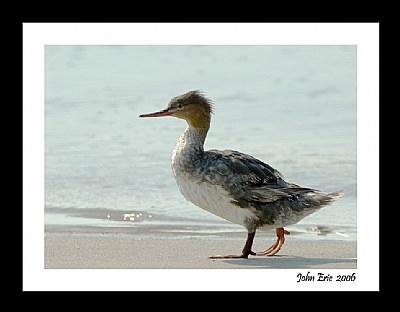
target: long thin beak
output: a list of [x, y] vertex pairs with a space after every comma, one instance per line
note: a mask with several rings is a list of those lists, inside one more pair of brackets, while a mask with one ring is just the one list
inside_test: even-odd
[[142, 114], [138, 117], [144, 118], [145, 117], [159, 117], [172, 115], [172, 112], [169, 111], [168, 108], [157, 112], [144, 114]]

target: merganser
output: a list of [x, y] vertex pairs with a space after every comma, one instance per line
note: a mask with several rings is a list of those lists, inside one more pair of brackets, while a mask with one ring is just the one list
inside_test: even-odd
[[[285, 240], [285, 234], [291, 234], [283, 228], [292, 225], [326, 205], [331, 203], [344, 193], [340, 192], [328, 193], [286, 182], [281, 173], [269, 165], [249, 155], [233, 150], [204, 150], [204, 143], [210, 126], [211, 116], [213, 112], [213, 103], [198, 89], [172, 98], [166, 109], [157, 112], [139, 115], [139, 117], [151, 117], [172, 116], [186, 120], [188, 126], [178, 141], [172, 155], [172, 171], [179, 189], [183, 196], [189, 201], [201, 208], [233, 223], [244, 226], [248, 233], [245, 245], [240, 255], [212, 256], [211, 259], [222, 258], [246, 258], [250, 255], [259, 256], [271, 256], [276, 254], [281, 248]], [[272, 246], [261, 252], [253, 252], [252, 247], [255, 234], [257, 229], [264, 230], [276, 230], [277, 240]]]

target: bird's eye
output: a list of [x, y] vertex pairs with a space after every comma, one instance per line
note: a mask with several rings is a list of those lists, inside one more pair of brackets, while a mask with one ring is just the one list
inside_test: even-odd
[[183, 108], [183, 105], [182, 104], [178, 104], [178, 108], [181, 109]]

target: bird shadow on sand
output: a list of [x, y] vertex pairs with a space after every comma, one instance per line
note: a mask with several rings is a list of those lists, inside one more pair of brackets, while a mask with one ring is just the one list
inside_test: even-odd
[[235, 265], [241, 265], [247, 267], [271, 268], [282, 269], [292, 269], [311, 268], [320, 267], [322, 264], [324, 268], [330, 269], [329, 265], [332, 264], [332, 269], [340, 267], [347, 268], [357, 268], [357, 258], [308, 258], [296, 256], [277, 255], [272, 257], [263, 257], [244, 259], [229, 259], [221, 260], [225, 263]]

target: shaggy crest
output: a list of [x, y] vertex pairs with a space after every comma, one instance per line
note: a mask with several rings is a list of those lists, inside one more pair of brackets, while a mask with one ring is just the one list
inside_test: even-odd
[[181, 95], [174, 97], [170, 102], [168, 106], [170, 108], [177, 108], [186, 106], [190, 104], [197, 105], [201, 105], [204, 110], [205, 113], [209, 114], [213, 114], [214, 112], [213, 102], [208, 98], [207, 98], [201, 90], [194, 90], [185, 93]]

